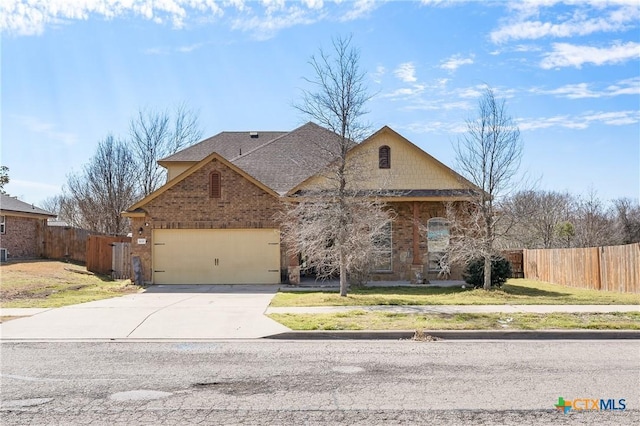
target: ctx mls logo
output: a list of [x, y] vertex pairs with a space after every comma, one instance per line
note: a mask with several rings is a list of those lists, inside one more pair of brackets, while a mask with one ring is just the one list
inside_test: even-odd
[[557, 410], [562, 410], [566, 415], [570, 410], [591, 411], [602, 411], [613, 410], [622, 411], [626, 409], [626, 399], [597, 399], [583, 398], [571, 400], [566, 400], [562, 397], [558, 397], [558, 403], [554, 405]]

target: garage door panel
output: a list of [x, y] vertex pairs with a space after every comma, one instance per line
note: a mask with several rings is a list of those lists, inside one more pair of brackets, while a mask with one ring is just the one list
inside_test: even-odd
[[279, 231], [275, 229], [251, 229], [193, 230], [154, 230], [153, 260], [154, 284], [274, 284], [280, 282], [280, 238]]

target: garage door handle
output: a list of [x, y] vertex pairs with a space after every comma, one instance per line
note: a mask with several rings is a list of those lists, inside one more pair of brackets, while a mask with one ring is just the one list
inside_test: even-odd
[[214, 264], [215, 266], [219, 266], [219, 259], [217, 258], [214, 259]]

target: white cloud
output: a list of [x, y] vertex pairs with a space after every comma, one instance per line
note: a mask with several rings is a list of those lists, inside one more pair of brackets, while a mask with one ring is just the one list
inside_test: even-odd
[[441, 62], [440, 68], [451, 71], [455, 71], [458, 68], [463, 65], [474, 64], [473, 55], [467, 58], [465, 58], [460, 55], [454, 55], [449, 58]]
[[583, 130], [588, 128], [593, 124], [600, 124], [617, 126], [638, 124], [640, 121], [640, 111], [626, 110], [628, 111], [602, 112], [589, 112], [576, 116], [562, 115], [551, 117], [524, 119], [517, 120], [519, 128], [524, 131], [558, 127]]
[[197, 11], [205, 14], [222, 15], [222, 10], [215, 1], [194, 2], [190, 0], [152, 0], [144, 1], [122, 0], [85, 0], [81, 1], [69, 0], [34, 0], [27, 3], [17, 0], [3, 0], [0, 4], [0, 32], [16, 35], [34, 35], [41, 34], [48, 25], [76, 20], [86, 20], [94, 16], [101, 16], [106, 19], [111, 19], [122, 16], [132, 15], [158, 23], [171, 22], [175, 28], [183, 27], [189, 12]]
[[479, 85], [479, 86], [457, 89], [456, 92], [457, 96], [458, 96], [462, 98], [478, 98], [483, 95], [483, 91], [485, 87], [484, 85]]
[[26, 130], [26, 131], [41, 135], [48, 139], [63, 143], [65, 145], [70, 146], [76, 144], [78, 140], [78, 136], [74, 133], [61, 131], [57, 129], [55, 125], [38, 119], [34, 117], [21, 115], [12, 115], [11, 117], [23, 126]]
[[394, 75], [399, 79], [404, 82], [411, 83], [417, 81], [415, 74], [415, 65], [411, 62], [407, 62], [399, 65], [394, 71]]
[[374, 82], [379, 84], [382, 82], [382, 78], [386, 73], [386, 69], [383, 65], [378, 65], [376, 68], [375, 73], [374, 71], [371, 75]]
[[[578, 5], [573, 14], [554, 13], [552, 17], [560, 22], [553, 22], [538, 20], [526, 20], [531, 17], [539, 15], [542, 8], [553, 6], [556, 2], [545, 3], [539, 2], [523, 2], [518, 5], [522, 8], [517, 9], [518, 15], [514, 20], [491, 32], [490, 39], [495, 43], [503, 43], [511, 40], [536, 39], [547, 37], [565, 37], [582, 36], [600, 32], [616, 32], [635, 27], [640, 19], [640, 9], [637, 2], [625, 4], [608, 10], [608, 14], [603, 10], [607, 5], [600, 3], [592, 3], [584, 2]], [[615, 3], [610, 1], [609, 6]]]
[[402, 108], [402, 110], [409, 111], [422, 111], [420, 110], [429, 111], [452, 110], [463, 110], [467, 111], [473, 109], [474, 107], [469, 101], [450, 101], [443, 99], [432, 99], [434, 100], [416, 99], [410, 104]]
[[531, 92], [539, 94], [545, 94], [554, 95], [558, 97], [565, 97], [569, 99], [612, 97], [623, 95], [640, 95], [640, 77], [622, 80], [615, 84], [608, 86], [602, 90], [595, 90], [591, 88], [592, 84], [588, 83], [584, 83], [570, 84], [551, 90], [532, 89]]
[[298, 25], [308, 25], [327, 18], [334, 21], [350, 21], [366, 17], [382, 3], [374, 0], [339, 1], [327, 4], [322, 0], [287, 1], [283, 0], [263, 0], [256, 2], [236, 0], [68, 0], [0, 0], [0, 33], [17, 36], [36, 35], [43, 33], [51, 25], [69, 24], [73, 21], [100, 18], [107, 20], [126, 17], [134, 17], [161, 24], [169, 24], [179, 29], [190, 23], [206, 23], [221, 19], [229, 11], [229, 15], [223, 23], [236, 30], [256, 32], [257, 38], [264, 39], [273, 36], [278, 30]]
[[540, 63], [540, 67], [544, 69], [549, 69], [559, 67], [574, 67], [579, 68], [586, 63], [591, 63], [598, 66], [606, 64], [613, 64], [625, 62], [632, 59], [640, 58], [640, 43], [631, 42], [625, 43], [616, 43], [609, 47], [602, 48], [589, 46], [568, 44], [569, 43], [554, 43], [552, 52], [546, 54], [545, 58]]
[[405, 100], [414, 97], [423, 93], [427, 86], [420, 84], [416, 84], [411, 87], [400, 88], [388, 93], [380, 95], [384, 98], [389, 98], [393, 100]]
[[383, 3], [382, 1], [370, 0], [357, 0], [353, 2], [347, 2], [347, 4], [353, 4], [353, 6], [350, 10], [343, 14], [340, 20], [344, 22], [359, 19], [369, 15], [369, 14]]
[[269, 14], [266, 16], [254, 16], [249, 19], [240, 16], [232, 21], [232, 29], [252, 32], [257, 39], [261, 40], [265, 40], [273, 37], [278, 31], [298, 25], [308, 25], [317, 22], [322, 16], [315, 13], [309, 13], [308, 9], [303, 9], [296, 6], [292, 6], [280, 12], [273, 14]]
[[427, 122], [419, 121], [421, 122], [416, 122], [405, 125], [397, 125], [393, 127], [415, 133], [434, 133], [441, 134], [464, 133], [467, 131], [466, 124], [461, 122], [454, 122], [432, 121]]
[[203, 47], [208, 43], [201, 42], [203, 43], [194, 43], [194, 44], [175, 47], [157, 47], [145, 49], [144, 53], [148, 55], [167, 55], [174, 52], [181, 53], [190, 53]]

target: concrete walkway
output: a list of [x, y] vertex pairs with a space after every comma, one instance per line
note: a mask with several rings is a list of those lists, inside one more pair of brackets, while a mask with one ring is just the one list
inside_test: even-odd
[[32, 316], [12, 320], [0, 324], [0, 335], [2, 339], [160, 339], [241, 338], [257, 338], [284, 332], [290, 330], [265, 316], [264, 313], [279, 286], [240, 286], [202, 285], [198, 286], [153, 286], [141, 293], [53, 309], [34, 310], [10, 309], [0, 309], [1, 316], [20, 316], [27, 314]]
[[633, 312], [640, 311], [640, 305], [403, 305], [378, 305], [374, 306], [336, 306], [314, 307], [270, 307], [266, 310], [266, 314], [279, 313], [287, 313], [298, 314], [307, 313], [312, 314], [345, 312], [355, 310], [374, 312], [385, 312], [415, 314], [436, 314], [443, 313], [447, 314], [464, 313], [600, 313], [623, 312]]

